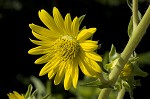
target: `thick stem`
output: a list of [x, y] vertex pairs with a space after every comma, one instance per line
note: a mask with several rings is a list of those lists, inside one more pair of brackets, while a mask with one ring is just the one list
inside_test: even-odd
[[98, 97], [98, 99], [108, 99], [108, 96], [112, 89], [110, 88], [106, 88], [102, 89]]
[[117, 99], [123, 99], [126, 91], [124, 85], [121, 90], [120, 90], [118, 94]]
[[[117, 62], [115, 67], [113, 69], [109, 75], [109, 78], [112, 83], [110, 84], [114, 85], [116, 82], [121, 72], [124, 67], [124, 66], [135, 49], [141, 40], [145, 33], [148, 26], [149, 26], [150, 22], [150, 4], [149, 6], [140, 22], [136, 28], [134, 29], [133, 34], [130, 38], [125, 48], [121, 54]], [[110, 95], [111, 90], [110, 88], [108, 89], [109, 88], [105, 88], [101, 90], [100, 94], [98, 99], [108, 99], [109, 93]]]

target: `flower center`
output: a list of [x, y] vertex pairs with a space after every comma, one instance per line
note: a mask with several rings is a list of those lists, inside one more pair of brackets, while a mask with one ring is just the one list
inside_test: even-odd
[[55, 50], [54, 48], [55, 52], [55, 55], [57, 55], [62, 58], [62, 60], [66, 61], [66, 60], [75, 58], [79, 51], [79, 45], [76, 39], [75, 39], [71, 36], [66, 35], [56, 40], [53, 46], [54, 46]]

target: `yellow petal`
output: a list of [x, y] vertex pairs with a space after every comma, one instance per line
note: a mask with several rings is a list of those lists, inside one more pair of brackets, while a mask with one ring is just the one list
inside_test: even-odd
[[89, 67], [81, 58], [80, 56], [79, 58], [77, 58], [78, 63], [81, 70], [86, 76], [93, 77], [94, 76], [92, 72], [90, 72], [90, 68]]
[[41, 70], [39, 74], [39, 76], [43, 76], [44, 75], [50, 71], [54, 68], [58, 67], [58, 66], [60, 63], [61, 62], [59, 58], [53, 57]]
[[71, 32], [71, 24], [72, 22], [70, 14], [68, 13], [65, 17], [65, 21], [64, 22], [65, 28], [68, 34], [72, 33]]
[[84, 29], [78, 34], [77, 39], [79, 42], [83, 42], [82, 41], [87, 39], [93, 35], [96, 31], [96, 28], [90, 28], [88, 29]]
[[51, 45], [54, 41], [53, 40], [51, 41], [44, 41], [34, 40], [30, 39], [30, 41], [34, 44], [43, 46], [50, 47]]
[[98, 64], [98, 63], [92, 60], [92, 59], [88, 59], [90, 60], [91, 67], [97, 72], [101, 73], [102, 71], [102, 70]]
[[31, 42], [37, 45], [41, 45], [45, 44], [45, 42], [37, 40], [33, 40], [29, 38]]
[[79, 31], [79, 19], [76, 17], [75, 17], [71, 25], [71, 28], [73, 36], [76, 37]]
[[102, 57], [96, 53], [94, 52], [85, 52], [85, 55], [89, 58], [94, 60], [97, 61], [101, 62], [102, 61]]
[[[93, 69], [93, 65], [92, 67], [93, 63], [92, 65], [90, 60], [92, 60], [87, 57], [86, 56], [83, 51], [82, 53], [80, 53], [78, 60], [79, 61], [80, 61], [79, 67], [80, 65], [82, 66], [79, 68], [83, 68], [84, 69], [83, 72], [84, 70], [88, 71], [86, 72], [85, 73], [86, 76], [87, 72], [88, 72], [88, 74], [91, 74], [89, 76], [97, 77], [95, 76], [99, 75], [97, 71], [98, 70]], [[81, 69], [81, 70], [82, 70], [83, 69]], [[88, 76], [88, 75], [87, 75], [87, 76]]]
[[76, 61], [74, 61], [73, 67], [74, 67], [72, 75], [72, 80], [74, 88], [78, 87], [77, 86], [79, 73], [78, 65]]
[[54, 84], [57, 85], [60, 83], [65, 73], [65, 64], [66, 63], [62, 62], [59, 67], [56, 75], [54, 80]]
[[98, 45], [91, 43], [83, 42], [85, 43], [80, 43], [80, 45], [84, 51], [93, 51], [97, 49], [98, 47]]
[[34, 24], [29, 24], [29, 27], [35, 32], [39, 34], [52, 39], [60, 37], [59, 36], [59, 34], [57, 34], [48, 29], [42, 27]]
[[13, 93], [9, 93], [8, 95], [9, 99], [17, 99], [17, 98]]
[[38, 46], [38, 47], [33, 48], [28, 51], [29, 54], [36, 55], [46, 54], [48, 49], [47, 48], [42, 46]]
[[18, 92], [14, 91], [12, 92], [14, 93], [10, 93], [6, 95], [10, 98], [8, 99], [25, 99], [25, 97], [24, 96], [19, 94]]
[[43, 8], [40, 12], [39, 10], [39, 17], [44, 24], [53, 32], [57, 34], [61, 34], [61, 33], [55, 23], [54, 18], [53, 20], [52, 16], [50, 16]]
[[49, 39], [49, 38], [36, 33], [37, 32], [32, 31], [32, 34], [38, 39], [44, 41], [51, 41], [51, 39]]
[[61, 30], [64, 35], [66, 32], [64, 24], [64, 21], [59, 11], [55, 6], [53, 9], [53, 14], [54, 20], [57, 26], [60, 30], [60, 32]]
[[72, 81], [71, 80], [72, 66], [71, 68], [70, 64], [67, 64], [66, 68], [67, 66], [66, 70], [64, 82], [64, 86], [65, 90], [69, 90], [69, 89], [71, 86]]
[[85, 40], [83, 43], [87, 43], [96, 44], [94, 45], [98, 44], [98, 41], [89, 40]]
[[42, 64], [48, 62], [53, 56], [52, 55], [48, 53], [49, 54], [46, 54], [37, 59], [34, 63], [37, 64]]
[[14, 91], [13, 92], [17, 98], [18, 99], [23, 99], [23, 98], [18, 92]]
[[57, 69], [52, 69], [52, 70], [48, 72], [48, 78], [51, 79], [53, 78], [57, 71]]

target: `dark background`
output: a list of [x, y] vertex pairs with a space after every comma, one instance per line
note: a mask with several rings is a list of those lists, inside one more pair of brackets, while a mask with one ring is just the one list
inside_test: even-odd
[[[37, 59], [37, 56], [32, 56], [27, 53], [29, 49], [35, 46], [29, 41], [29, 37], [32, 37], [31, 31], [29, 27], [29, 23], [34, 23], [39, 25], [43, 25], [38, 16], [38, 12], [40, 9], [44, 9], [52, 15], [52, 10], [53, 6], [56, 6], [62, 14], [63, 18], [69, 11], [73, 19], [76, 16], [80, 16], [86, 13], [86, 16], [81, 25], [81, 27], [85, 25], [89, 28], [92, 27], [96, 27], [97, 31], [94, 35], [93, 40], [99, 40], [102, 46], [98, 53], [103, 55], [105, 51], [109, 51], [112, 43], [117, 48], [117, 52], [121, 52], [124, 48], [128, 40], [127, 29], [131, 14], [132, 14], [126, 2], [117, 4], [116, 5], [104, 4], [97, 2], [94, 0], [36, 0], [17, 0], [14, 3], [13, 0], [0, 0], [0, 39], [1, 43], [0, 47], [1, 51], [1, 56], [0, 60], [1, 64], [0, 73], [0, 99], [8, 99], [6, 94], [15, 90], [19, 92], [26, 92], [28, 86], [24, 86], [16, 77], [19, 73], [25, 77], [29, 77], [30, 75], [34, 75], [38, 77], [39, 72], [42, 67], [34, 64], [35, 59]], [[150, 87], [150, 76], [143, 78], [141, 76], [141, 81], [142, 87], [137, 87], [134, 91], [134, 95], [135, 99], [144, 99], [149, 97], [149, 91], [147, 91]], [[140, 43], [136, 49], [136, 53], [141, 53], [145, 52], [150, 51], [149, 47], [150, 37], [150, 26], [145, 35]], [[148, 0], [139, 3], [139, 9], [142, 14], [143, 15], [149, 5]], [[149, 65], [147, 65], [142, 69], [150, 74], [150, 69]], [[125, 99], [129, 99], [129, 94], [125, 94]], [[40, 79], [45, 80], [44, 77], [40, 77]], [[69, 93], [66, 91], [67, 96], [69, 97]], [[5, 2], [8, 1], [8, 3]]]

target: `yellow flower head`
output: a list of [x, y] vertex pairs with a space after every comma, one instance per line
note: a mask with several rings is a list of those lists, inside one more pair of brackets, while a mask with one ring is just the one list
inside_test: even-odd
[[12, 92], [14, 93], [11, 93], [7, 94], [9, 98], [10, 99], [25, 99], [24, 95], [22, 93], [22, 95], [15, 91]]
[[53, 9], [53, 17], [50, 15], [44, 10], [39, 11], [39, 17], [42, 22], [48, 27], [44, 28], [40, 26], [34, 24], [30, 24], [29, 26], [32, 30], [32, 34], [39, 40], [35, 40], [29, 39], [35, 44], [39, 46], [34, 48], [33, 48], [28, 51], [29, 54], [36, 55], [43, 55], [35, 61], [35, 64], [41, 64], [45, 63], [45, 65], [41, 70], [39, 74], [41, 76], [48, 74], [48, 78], [51, 79], [55, 76], [54, 80], [54, 84], [57, 85], [60, 83], [64, 76], [64, 86], [65, 90], [67, 90], [71, 87], [72, 83], [75, 89], [76, 88], [78, 80], [79, 72], [79, 66], [81, 70], [86, 76], [95, 77], [97, 77], [102, 70], [96, 61], [101, 62], [102, 60], [101, 56], [94, 52], [98, 47], [98, 41], [86, 40], [90, 37], [96, 32], [96, 28], [83, 29], [79, 31], [80, 22], [80, 18], [76, 17], [72, 20], [70, 14], [66, 14], [65, 18], [62, 17], [59, 11], [55, 6]]

